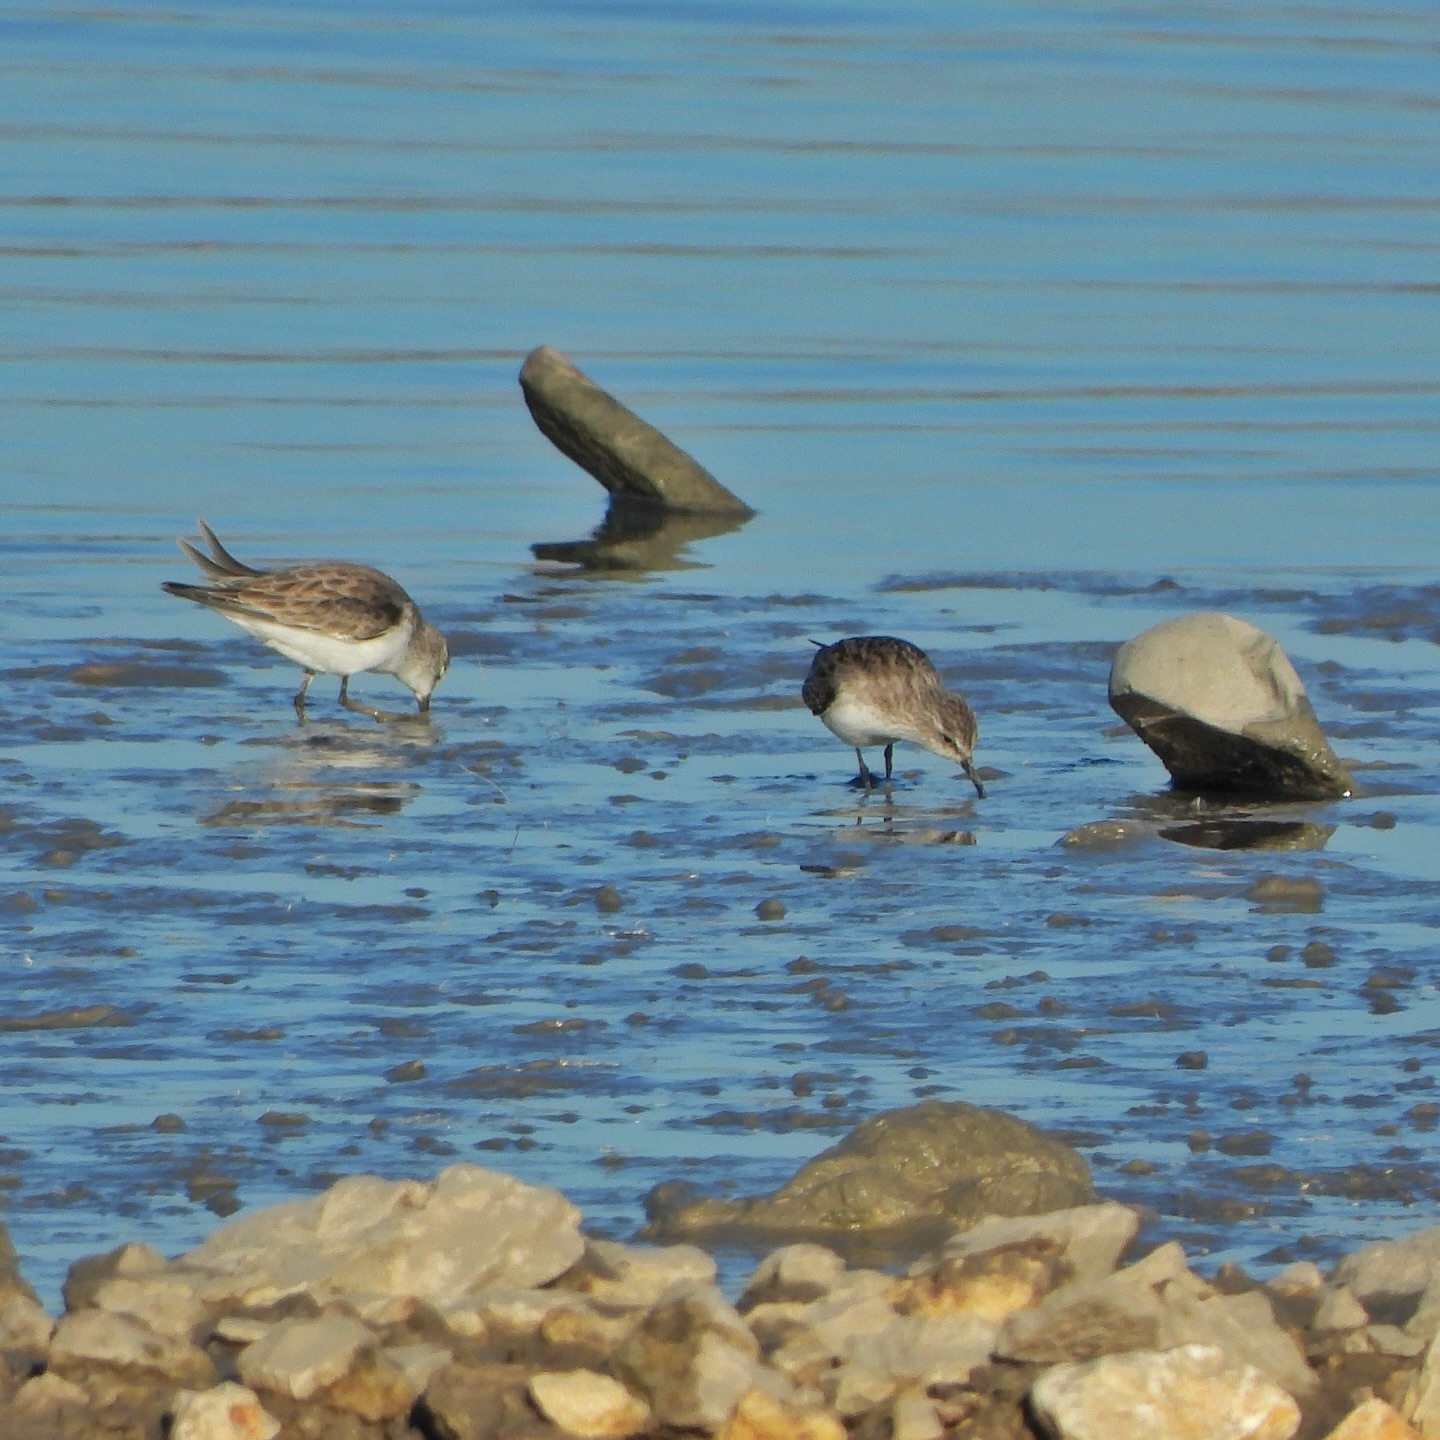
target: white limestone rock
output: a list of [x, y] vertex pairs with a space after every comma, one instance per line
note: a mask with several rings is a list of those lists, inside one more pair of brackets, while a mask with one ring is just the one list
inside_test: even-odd
[[465, 1338], [480, 1339], [498, 1335], [518, 1337], [536, 1335], [545, 1321], [555, 1311], [576, 1308], [582, 1303], [575, 1292], [557, 1289], [538, 1290], [493, 1285], [438, 1308], [451, 1333]]
[[1173, 1242], [1159, 1247], [1139, 1261], [1099, 1280], [1079, 1280], [1060, 1287], [1032, 1308], [1016, 1311], [1005, 1320], [996, 1339], [995, 1353], [1002, 1358], [1040, 1364], [1089, 1360], [1112, 1351], [1155, 1348], [1159, 1338], [1164, 1286], [1187, 1272], [1183, 1249]]
[[644, 1429], [650, 1418], [650, 1407], [613, 1378], [589, 1370], [583, 1369], [565, 1372], [541, 1372], [529, 1377], [529, 1392], [533, 1402], [542, 1415], [563, 1430], [584, 1440], [622, 1440]]
[[977, 1315], [951, 1314], [947, 1315], [899, 1317], [863, 1349], [863, 1361], [898, 1380], [916, 1380], [923, 1386], [963, 1384], [975, 1368], [989, 1361], [999, 1326]]
[[1035, 1216], [988, 1218], [948, 1240], [937, 1256], [914, 1264], [909, 1272], [912, 1276], [924, 1273], [940, 1261], [981, 1254], [1030, 1241], [1047, 1241], [1061, 1246], [1061, 1261], [1072, 1280], [1095, 1280], [1112, 1273], [1138, 1229], [1139, 1215], [1130, 1208], [1111, 1201], [1100, 1204], [1076, 1207]]
[[648, 1307], [673, 1287], [714, 1282], [717, 1272], [715, 1260], [698, 1247], [686, 1244], [661, 1247], [623, 1245], [613, 1241], [589, 1239], [580, 1265], [560, 1283], [608, 1306], [633, 1308]]
[[275, 1321], [262, 1321], [246, 1316], [227, 1316], [219, 1320], [215, 1325], [212, 1333], [217, 1338], [239, 1346], [250, 1345], [263, 1338], [274, 1327]]
[[789, 1399], [793, 1390], [784, 1376], [760, 1364], [756, 1340], [737, 1313], [713, 1286], [697, 1285], [678, 1290], [652, 1308], [615, 1354], [616, 1368], [649, 1402], [656, 1419], [665, 1426], [714, 1432], [728, 1420], [741, 1397], [754, 1388], [780, 1399]]
[[1369, 1322], [1369, 1317], [1364, 1307], [1349, 1288], [1343, 1285], [1329, 1288], [1323, 1292], [1311, 1324], [1312, 1329], [1323, 1332], [1350, 1330], [1366, 1326]]
[[1230, 1366], [1251, 1365], [1295, 1395], [1308, 1394], [1318, 1382], [1297, 1342], [1276, 1320], [1269, 1298], [1260, 1291], [1224, 1296], [1185, 1267], [1183, 1250], [1172, 1241], [1133, 1265], [1098, 1281], [1079, 1281], [1060, 1287], [1031, 1309], [1014, 1312], [1002, 1325], [994, 1351], [1003, 1358], [1034, 1363], [1082, 1362], [1125, 1350], [1158, 1350], [1192, 1343], [1220, 1348]]
[[333, 1313], [309, 1320], [291, 1319], [276, 1324], [265, 1336], [240, 1352], [236, 1362], [241, 1379], [253, 1389], [273, 1391], [302, 1401], [345, 1376], [362, 1353], [373, 1347], [376, 1339], [368, 1328], [350, 1316]]
[[1275, 1275], [1268, 1283], [1266, 1288], [1274, 1294], [1289, 1298], [1301, 1298], [1316, 1295], [1324, 1287], [1324, 1274], [1313, 1261], [1299, 1261], [1286, 1267]]
[[22, 1293], [14, 1292], [0, 1300], [0, 1350], [15, 1351], [43, 1351], [48, 1345], [56, 1325], [37, 1301]]
[[850, 1337], [839, 1367], [816, 1377], [841, 1416], [855, 1416], [916, 1387], [964, 1384], [973, 1370], [989, 1360], [998, 1326], [976, 1315], [950, 1314], [946, 1315], [896, 1317], [879, 1333]]
[[559, 1193], [466, 1163], [444, 1169], [433, 1182], [389, 1181], [365, 1174], [342, 1180], [320, 1196], [284, 1203], [229, 1222], [177, 1263], [206, 1277], [199, 1293], [206, 1304], [260, 1307], [299, 1293], [310, 1293], [319, 1303], [387, 1295], [419, 1298], [441, 1310], [488, 1286], [536, 1287], [553, 1279], [571, 1267], [585, 1249], [579, 1230], [580, 1212]]
[[208, 1385], [215, 1379], [213, 1363], [203, 1351], [184, 1341], [161, 1336], [128, 1317], [88, 1308], [63, 1317], [57, 1326], [49, 1348], [49, 1364], [59, 1370], [96, 1363], [154, 1371], [188, 1385]]
[[178, 1340], [191, 1338], [196, 1328], [207, 1320], [210, 1313], [196, 1293], [192, 1278], [180, 1272], [163, 1271], [141, 1274], [117, 1274], [102, 1282], [95, 1291], [93, 1302], [95, 1308], [134, 1319], [156, 1333]]
[[1373, 1324], [1367, 1327], [1366, 1334], [1372, 1349], [1378, 1353], [1403, 1358], [1413, 1358], [1423, 1353], [1427, 1347], [1426, 1341], [1410, 1334], [1399, 1327], [1387, 1324]]
[[1302, 1418], [1294, 1398], [1249, 1367], [1229, 1367], [1220, 1349], [1192, 1344], [1163, 1352], [1143, 1351], [1112, 1355], [1085, 1363], [1059, 1365], [1043, 1374], [1030, 1391], [1031, 1406], [1046, 1428], [1060, 1440], [1290, 1440]]
[[1177, 786], [1190, 789], [1252, 792], [1280, 798], [1334, 798], [1351, 793], [1353, 782], [1324, 737], [1295, 669], [1275, 639], [1249, 623], [1219, 612], [1194, 612], [1159, 623], [1121, 646], [1114, 657], [1109, 682], [1109, 703], [1165, 764]]
[[1209, 1345], [1221, 1350], [1231, 1369], [1249, 1365], [1294, 1396], [1307, 1396], [1319, 1383], [1295, 1338], [1277, 1322], [1269, 1299], [1261, 1291], [1224, 1296], [1188, 1272], [1184, 1281], [1167, 1284], [1163, 1289], [1157, 1348], [1195, 1344]]
[[891, 1440], [940, 1440], [945, 1428], [935, 1405], [922, 1388], [911, 1386], [894, 1399], [891, 1412]]
[[45, 1415], [65, 1408], [86, 1409], [90, 1408], [90, 1398], [84, 1388], [53, 1371], [48, 1371], [27, 1379], [16, 1392], [12, 1404], [13, 1409], [24, 1414]]
[[1371, 1314], [1393, 1305], [1407, 1305], [1420, 1297], [1440, 1271], [1440, 1225], [1413, 1233], [1399, 1240], [1379, 1242], [1364, 1246], [1342, 1260], [1332, 1274], [1332, 1283], [1346, 1285]]
[[173, 1408], [174, 1420], [167, 1440], [274, 1440], [281, 1432], [281, 1424], [264, 1409], [254, 1392], [243, 1386], [228, 1381], [200, 1392], [182, 1390], [177, 1394]]
[[829, 1247], [812, 1243], [796, 1243], [778, 1248], [764, 1258], [748, 1282], [736, 1307], [744, 1314], [759, 1304], [793, 1302], [807, 1303], [827, 1295], [846, 1273], [845, 1261]]
[[[782, 1342], [769, 1358], [772, 1366], [793, 1378], [810, 1380], [839, 1361], [848, 1361], [896, 1322], [899, 1316], [889, 1297], [895, 1282], [873, 1271], [852, 1272], [826, 1296], [807, 1305], [788, 1306]], [[764, 1333], [777, 1306], [767, 1305], [750, 1311], [751, 1324]]]
[[417, 1394], [422, 1393], [434, 1374], [452, 1361], [454, 1353], [446, 1347], [426, 1342], [418, 1342], [413, 1344], [386, 1347], [380, 1351], [380, 1357], [408, 1380]]
[[1440, 1436], [1440, 1335], [1429, 1344], [1419, 1368], [1412, 1376], [1399, 1407], [1401, 1413], [1424, 1437]]
[[131, 1241], [105, 1253], [80, 1258], [70, 1265], [62, 1289], [62, 1297], [67, 1311], [76, 1311], [90, 1306], [100, 1285], [114, 1276], [134, 1277], [164, 1271], [167, 1263], [165, 1257], [151, 1246]]

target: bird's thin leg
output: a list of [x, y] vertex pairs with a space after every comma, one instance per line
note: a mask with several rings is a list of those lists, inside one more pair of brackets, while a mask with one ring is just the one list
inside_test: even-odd
[[884, 753], [885, 767], [885, 781], [888, 786], [892, 778], [893, 754], [893, 742], [889, 742], [885, 747]]
[[857, 781], [861, 787], [868, 791], [873, 788], [873, 778], [860, 749], [857, 747], [855, 751], [859, 767], [859, 773], [857, 777]]
[[302, 684], [294, 698], [294, 705], [299, 721], [303, 723], [306, 717], [306, 693], [311, 682], [317, 672], [308, 669], [303, 672]]
[[964, 772], [974, 785], [978, 798], [985, 798], [986, 792], [971, 762], [967, 757], [962, 763]]

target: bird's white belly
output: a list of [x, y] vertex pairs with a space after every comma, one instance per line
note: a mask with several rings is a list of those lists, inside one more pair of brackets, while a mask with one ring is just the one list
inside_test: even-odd
[[226, 617], [235, 619], [236, 623], [265, 644], [307, 670], [339, 676], [347, 676], [370, 670], [387, 670], [406, 650], [410, 629], [402, 625], [371, 639], [348, 640], [252, 618]]
[[865, 702], [847, 698], [842, 693], [821, 715], [822, 722], [847, 745], [856, 748], [885, 744], [906, 738], [892, 716]]

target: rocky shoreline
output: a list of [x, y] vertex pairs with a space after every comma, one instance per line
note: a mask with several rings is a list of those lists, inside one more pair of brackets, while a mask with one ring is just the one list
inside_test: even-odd
[[[686, 1433], [728, 1440], [1025, 1440], [1197, 1440], [1227, 1437], [1378, 1440], [1440, 1433], [1440, 1227], [1355, 1251], [1326, 1276], [1311, 1262], [1293, 1264], [1261, 1285], [1232, 1265], [1204, 1280], [1174, 1242], [1130, 1254], [1141, 1218], [1132, 1208], [1088, 1197], [1057, 1142], [994, 1112], [932, 1103], [874, 1118], [749, 1212], [803, 1227], [797, 1195], [823, 1197], [819, 1226], [857, 1226], [857, 1205], [880, 1224], [922, 1213], [966, 1213], [948, 1238], [894, 1273], [849, 1262], [818, 1240], [791, 1240], [766, 1253], [733, 1305], [717, 1287], [715, 1260], [696, 1244], [632, 1245], [585, 1236], [580, 1212], [559, 1193], [463, 1162], [426, 1181], [349, 1176], [321, 1194], [240, 1216], [173, 1261], [137, 1243], [71, 1265], [58, 1322], [44, 1313], [6, 1241], [0, 1283], [0, 1436], [37, 1440], [597, 1440]], [[1086, 1202], [1053, 1209], [1058, 1175], [1068, 1172]], [[874, 1210], [875, 1175], [896, 1171], [881, 1214]], [[966, 1135], [1001, 1139], [967, 1148]]]

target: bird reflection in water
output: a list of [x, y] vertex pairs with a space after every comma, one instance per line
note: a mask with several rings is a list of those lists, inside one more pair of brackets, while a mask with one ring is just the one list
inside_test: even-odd
[[[423, 788], [415, 781], [380, 778], [374, 772], [394, 768], [407, 750], [376, 742], [346, 727], [327, 732], [308, 734], [302, 742], [284, 741], [284, 759], [249, 788], [251, 793], [228, 799], [201, 818], [204, 825], [216, 827], [243, 825], [302, 825], [350, 828], [371, 826], [382, 817], [397, 815]], [[432, 727], [424, 738], [433, 742], [437, 737]]]

